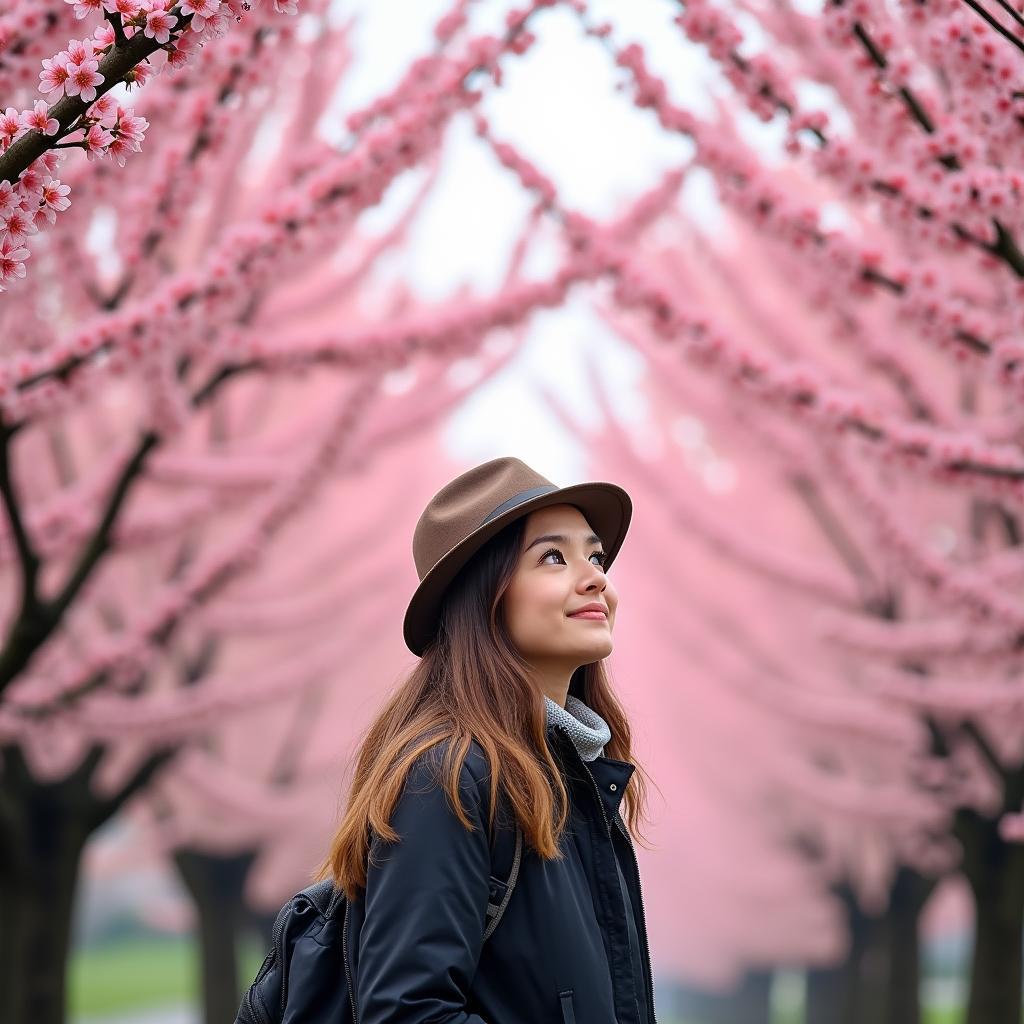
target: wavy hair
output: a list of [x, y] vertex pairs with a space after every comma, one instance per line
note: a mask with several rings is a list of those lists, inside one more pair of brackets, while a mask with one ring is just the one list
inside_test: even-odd
[[[445, 591], [437, 635], [374, 719], [360, 743], [344, 814], [315, 879], [332, 878], [351, 900], [365, 887], [371, 832], [390, 844], [401, 837], [388, 825], [414, 761], [441, 742], [446, 750], [441, 781], [462, 824], [472, 831], [458, 792], [462, 764], [475, 738], [490, 764], [490, 809], [488, 825], [493, 833], [498, 794], [502, 791], [530, 846], [544, 859], [560, 859], [559, 839], [569, 817], [569, 799], [560, 768], [547, 743], [545, 706], [541, 690], [528, 678], [529, 666], [515, 649], [505, 624], [501, 601], [519, 561], [526, 517], [520, 517], [481, 547]], [[629, 721], [612, 689], [604, 660], [579, 667], [572, 676], [568, 690], [600, 715], [610, 726], [612, 737], [604, 750], [607, 757], [633, 762]], [[647, 813], [647, 774], [638, 764], [623, 799], [627, 829], [647, 847], [638, 825]]]

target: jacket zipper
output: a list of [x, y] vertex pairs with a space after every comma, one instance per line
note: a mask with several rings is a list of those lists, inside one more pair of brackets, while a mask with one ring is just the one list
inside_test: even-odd
[[350, 967], [347, 955], [347, 920], [349, 908], [349, 903], [347, 898], [342, 923], [342, 947], [344, 971], [348, 987], [350, 1002], [350, 1006], [353, 1024], [358, 1024], [355, 989], [352, 977], [350, 971]]
[[[625, 836], [629, 845], [633, 859], [638, 885], [638, 891], [640, 896], [641, 916], [645, 936], [644, 947], [646, 972], [649, 987], [648, 1006], [651, 1020], [651, 1024], [656, 1024], [654, 1009], [653, 986], [653, 977], [649, 955], [647, 951], [647, 931], [645, 914], [643, 902], [642, 888], [639, 883], [639, 869], [634, 846], [631, 838], [618, 816], [616, 816], [616, 823]], [[610, 838], [610, 826], [599, 789], [593, 776], [585, 761], [580, 758], [593, 788], [607, 833]], [[571, 735], [560, 725], [555, 723], [555, 727], [562, 731], [572, 743]]]
[[620, 817], [616, 816], [616, 823], [628, 841], [633, 858], [636, 875], [638, 882], [638, 892], [640, 899], [641, 917], [644, 933], [644, 949], [648, 983], [648, 1006], [651, 1024], [656, 1024], [656, 1020], [654, 1008], [654, 994], [653, 977], [650, 959], [647, 949], [647, 929], [643, 899], [643, 895], [638, 863], [633, 842]]
[[263, 1006], [255, 985], [246, 992], [246, 1004], [253, 1024], [269, 1024], [269, 1016]]

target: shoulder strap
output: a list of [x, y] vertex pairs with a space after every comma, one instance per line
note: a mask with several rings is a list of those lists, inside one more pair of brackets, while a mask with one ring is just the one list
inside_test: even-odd
[[295, 895], [300, 896], [305, 896], [318, 912], [325, 916], [330, 916], [339, 900], [344, 898], [344, 891], [336, 888], [332, 879], [328, 878], [322, 880], [307, 887]]
[[489, 897], [486, 915], [488, 919], [483, 936], [485, 943], [498, 925], [512, 895], [518, 876], [522, 857], [523, 835], [518, 822], [509, 810], [513, 828], [503, 827], [500, 812], [495, 818], [495, 833], [492, 837], [491, 848], [491, 875], [489, 883]]
[[[522, 858], [523, 834], [518, 822], [509, 811], [509, 817], [512, 821], [512, 829], [502, 825], [500, 815], [496, 817], [496, 827], [491, 843], [491, 873], [486, 914], [488, 919], [483, 936], [484, 942], [490, 937], [501, 920], [517, 881]], [[295, 895], [305, 897], [319, 913], [329, 918], [344, 899], [344, 891], [336, 887], [331, 879], [324, 879], [305, 888]], [[290, 901], [282, 910], [274, 929], [276, 939], [283, 924]]]

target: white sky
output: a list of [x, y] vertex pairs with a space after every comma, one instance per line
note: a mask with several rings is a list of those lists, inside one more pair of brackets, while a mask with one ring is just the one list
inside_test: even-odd
[[[584, 36], [575, 17], [557, 8], [535, 17], [536, 45], [525, 57], [506, 59], [503, 87], [489, 90], [481, 107], [497, 136], [516, 145], [556, 182], [565, 205], [603, 219], [612, 216], [629, 200], [654, 184], [665, 170], [685, 162], [690, 144], [659, 129], [652, 113], [638, 110], [614, 88], [625, 76], [601, 44]], [[602, 379], [614, 384], [617, 411], [624, 422], [643, 416], [643, 403], [638, 387], [644, 371], [644, 361], [603, 327], [578, 293], [566, 307], [534, 316], [523, 351], [501, 376], [477, 390], [452, 419], [445, 439], [453, 456], [470, 464], [504, 454], [516, 454], [557, 483], [567, 484], [591, 475], [576, 444], [563, 433], [534, 392], [531, 381], [542, 378], [583, 424], [595, 422], [594, 403], [583, 384], [583, 358], [595, 359]], [[484, 294], [499, 288], [509, 249], [525, 222], [530, 203], [510, 174], [499, 166], [462, 117], [451, 128], [442, 175], [393, 271], [428, 298], [441, 298], [463, 283]], [[432, 26], [450, 6], [449, 0], [339, 0], [337, 12], [357, 17], [355, 66], [337, 93], [333, 110], [354, 110], [395, 84], [411, 59], [432, 49]], [[640, 41], [652, 67], [671, 84], [673, 99], [701, 112], [710, 112], [709, 87], [715, 71], [670, 21], [676, 5], [670, 0], [629, 0], [629, 5], [595, 1], [592, 6], [596, 20], [610, 19], [618, 42]], [[510, 2], [486, 0], [474, 6], [473, 28], [499, 33]], [[695, 216], [714, 216], [714, 197], [699, 174], [687, 190]], [[336, 139], [341, 118], [329, 116], [323, 128]], [[367, 223], [391, 219], [388, 201]], [[402, 202], [402, 188], [387, 199]]]

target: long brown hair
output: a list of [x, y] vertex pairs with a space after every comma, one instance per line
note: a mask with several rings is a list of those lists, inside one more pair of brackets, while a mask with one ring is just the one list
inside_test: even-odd
[[[459, 794], [459, 774], [472, 740], [478, 741], [490, 764], [490, 807], [489, 828], [493, 828], [498, 792], [502, 789], [527, 841], [543, 859], [559, 859], [558, 840], [568, 820], [568, 794], [559, 768], [546, 741], [546, 714], [542, 691], [528, 679], [529, 666], [515, 650], [501, 613], [501, 599], [517, 567], [526, 519], [521, 516], [489, 541], [474, 555], [445, 592], [437, 636], [373, 721], [360, 744], [344, 816], [315, 878], [332, 877], [351, 900], [366, 884], [366, 865], [372, 832], [388, 843], [401, 838], [388, 824], [411, 766], [422, 753], [447, 740], [442, 781], [460, 821], [471, 831]], [[632, 763], [630, 723], [613, 692], [604, 660], [577, 668], [568, 689], [607, 722], [612, 734], [604, 755]], [[647, 774], [638, 764], [623, 799], [625, 825], [646, 846], [638, 826], [647, 809]]]

